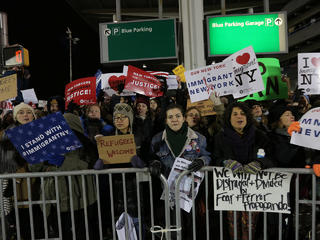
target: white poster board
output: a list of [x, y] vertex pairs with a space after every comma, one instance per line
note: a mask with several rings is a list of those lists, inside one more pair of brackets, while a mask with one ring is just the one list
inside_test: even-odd
[[34, 88], [30, 89], [22, 90], [21, 91], [24, 101], [24, 103], [29, 104], [31, 101], [33, 104], [37, 104], [38, 102], [38, 101]]
[[233, 174], [231, 170], [227, 168], [215, 167], [213, 172], [214, 186], [214, 210], [243, 211], [271, 212], [282, 213], [290, 213], [289, 199], [290, 185], [292, 174], [283, 172], [273, 172], [261, 171], [255, 175], [244, 173]]
[[320, 76], [319, 78], [320, 70], [320, 53], [299, 53], [298, 56], [298, 88], [300, 89], [304, 89], [306, 94], [310, 95], [315, 94], [320, 94]]
[[291, 138], [290, 143], [293, 144], [300, 146], [314, 149], [319, 150], [320, 148], [320, 107], [318, 107], [310, 110], [302, 116], [300, 120], [299, 120], [301, 128], [299, 132], [293, 132]]
[[222, 62], [226, 63], [230, 61], [233, 66], [234, 75], [235, 81], [235, 86], [233, 94], [234, 98], [238, 98], [252, 94], [264, 90], [264, 85], [262, 77], [256, 56], [252, 46], [249, 46], [231, 55]]
[[[191, 161], [181, 158], [176, 158], [173, 166], [168, 178], [169, 194], [169, 206], [175, 206], [175, 181], [183, 171], [187, 170], [188, 166], [191, 162]], [[182, 179], [180, 183], [180, 208], [184, 210], [189, 213], [193, 205], [192, 198], [192, 177], [185, 175]], [[204, 177], [204, 173], [199, 171], [194, 173], [194, 199], [195, 199], [199, 190], [200, 185]], [[163, 192], [161, 199], [164, 200], [164, 194]]]

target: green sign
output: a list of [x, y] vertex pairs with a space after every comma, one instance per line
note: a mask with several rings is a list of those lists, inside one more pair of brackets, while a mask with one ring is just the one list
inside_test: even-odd
[[281, 80], [281, 76], [280, 65], [279, 60], [275, 58], [257, 58], [260, 67], [260, 71], [263, 79], [265, 90], [260, 92], [249, 95], [246, 97], [238, 101], [244, 101], [252, 99], [259, 101], [277, 99], [284, 99], [288, 98], [288, 91], [287, 84]]
[[100, 53], [101, 63], [120, 62], [153, 59], [164, 59], [177, 58], [176, 35], [175, 19], [159, 19], [157, 20], [153, 20], [115, 23], [100, 23], [99, 27], [100, 41]]
[[280, 12], [278, 13], [261, 14], [241, 15], [237, 15], [215, 16], [207, 17], [208, 39], [208, 56], [222, 56], [232, 54], [248, 46], [252, 46], [256, 54], [277, 53], [288, 53], [287, 32], [287, 27], [286, 12]]

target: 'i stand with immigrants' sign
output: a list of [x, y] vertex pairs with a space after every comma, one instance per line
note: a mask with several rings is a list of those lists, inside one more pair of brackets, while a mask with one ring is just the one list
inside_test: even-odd
[[290, 185], [292, 174], [283, 172], [275, 172], [259, 171], [256, 175], [245, 173], [241, 173], [233, 174], [231, 170], [227, 168], [215, 167], [213, 172], [214, 178], [214, 210], [243, 211], [257, 211], [283, 213], [290, 213], [289, 199]]

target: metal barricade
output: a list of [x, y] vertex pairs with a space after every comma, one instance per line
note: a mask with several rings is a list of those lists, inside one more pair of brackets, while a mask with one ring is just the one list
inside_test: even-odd
[[[147, 169], [122, 168], [118, 169], [70, 171], [61, 171], [25, 173], [15, 174], [4, 174], [0, 175], [0, 184], [2, 191], [0, 191], [0, 202], [2, 239], [30, 239], [67, 239], [63, 237], [66, 219], [62, 211], [62, 207], [61, 179], [64, 179], [67, 186], [62, 186], [68, 189], [68, 208], [70, 208], [70, 230], [72, 234], [71, 239], [98, 239], [102, 240], [109, 239], [117, 239], [116, 219], [120, 214], [119, 210], [122, 207], [117, 207], [121, 201], [123, 202], [124, 226], [125, 239], [129, 239], [130, 228], [128, 215], [133, 206], [128, 206], [128, 199], [133, 198], [137, 215], [132, 217], [138, 239], [155, 239], [155, 235], [150, 233], [149, 229], [154, 227], [155, 223], [154, 208], [159, 206], [154, 206], [153, 192], [161, 189], [153, 189], [152, 179]], [[4, 196], [4, 190], [9, 182], [13, 185], [13, 196], [9, 198], [12, 199], [14, 214], [15, 236], [9, 235], [13, 232], [8, 233], [9, 226], [6, 225], [8, 216], [5, 215], [5, 209], [4, 205], [8, 201], [8, 196]], [[160, 179], [161, 183], [164, 188], [165, 205], [163, 209], [165, 218], [165, 229], [170, 228], [170, 216], [168, 202], [168, 187], [166, 179], [161, 175]], [[17, 182], [23, 179], [26, 179], [27, 187], [28, 199], [23, 201], [18, 199], [17, 186]], [[93, 187], [95, 193], [96, 201], [93, 213], [96, 217], [96, 222], [90, 222], [90, 213], [92, 216], [92, 210], [89, 205], [89, 187]], [[20, 228], [25, 225], [26, 218], [21, 218], [21, 210], [22, 206], [28, 212], [27, 216], [30, 223], [30, 234], [26, 237], [22, 237], [23, 233]], [[48, 222], [47, 210], [52, 208], [54, 205], [55, 222]], [[47, 194], [47, 187], [50, 180], [55, 192], [51, 192], [52, 198], [46, 200]], [[96, 237], [92, 237], [92, 233], [90, 227], [94, 224], [99, 227]], [[81, 210], [82, 221], [81, 230], [77, 224], [77, 220], [79, 216], [79, 210]], [[33, 210], [42, 208], [39, 219], [37, 220]], [[38, 199], [32, 199], [32, 195], [35, 191], [39, 191], [40, 195]], [[40, 182], [40, 186], [37, 190], [32, 187], [35, 180]], [[56, 226], [56, 231], [50, 235], [51, 224]], [[88, 177], [93, 179], [93, 186], [88, 186]], [[127, 185], [133, 185], [134, 193], [130, 192]], [[165, 232], [166, 239], [170, 239], [170, 232]], [[72, 195], [80, 191], [82, 196]], [[112, 233], [105, 232], [107, 228], [111, 229]], [[80, 229], [83, 234], [77, 236]], [[110, 211], [106, 216], [105, 210]], [[82, 199], [80, 203], [77, 198]], [[79, 206], [85, 206], [80, 209]], [[39, 229], [42, 229], [39, 234]]]
[[[176, 180], [175, 185], [175, 202], [176, 222], [177, 228], [182, 228], [182, 231], [178, 231], [177, 236], [177, 240], [182, 239], [184, 240], [189, 239], [196, 240], [199, 235], [201, 236], [200, 240], [207, 239], [227, 239], [225, 235], [225, 226], [223, 225], [224, 219], [224, 211], [213, 211], [213, 203], [209, 201], [213, 199], [213, 186], [209, 184], [209, 173], [213, 171], [214, 167], [204, 167], [200, 170], [205, 174], [204, 182], [205, 192], [204, 200], [205, 202], [205, 226], [203, 226], [199, 229], [197, 229], [195, 200], [194, 191], [194, 174], [187, 171], [182, 172]], [[275, 168], [266, 170], [272, 172], [286, 172], [293, 173], [295, 177], [291, 181], [291, 185], [294, 184], [295, 190], [294, 200], [295, 198], [294, 207], [294, 211], [291, 215], [294, 221], [294, 237], [289, 239], [301, 240], [302, 239], [309, 239], [316, 240], [320, 233], [316, 233], [316, 209], [317, 205], [320, 205], [320, 201], [316, 199], [316, 189], [317, 179], [312, 170], [310, 169], [295, 169], [297, 168], [287, 169]], [[192, 219], [192, 226], [183, 226], [181, 219], [181, 216], [183, 211], [180, 207], [180, 190], [179, 188], [182, 178], [191, 173], [192, 181], [192, 203], [193, 201], [192, 211], [188, 217]], [[300, 198], [299, 194], [300, 192], [299, 183], [304, 176], [308, 176], [311, 177], [312, 187], [308, 190], [311, 194], [311, 199]], [[300, 222], [301, 206], [311, 206], [308, 218], [303, 220], [311, 222], [308, 237], [301, 233], [303, 229], [306, 233], [306, 222]], [[268, 232], [267, 215], [270, 213], [263, 212], [263, 228], [262, 226], [263, 233], [261, 237], [265, 240], [268, 240]], [[279, 225], [278, 230], [278, 239], [283, 239], [283, 214], [279, 213], [278, 216]], [[233, 224], [234, 236], [234, 240], [239, 239], [237, 235], [237, 224], [236, 211], [233, 212], [234, 219]], [[252, 213], [249, 211], [249, 231], [248, 238], [249, 240], [254, 239], [251, 227]], [[192, 228], [192, 233], [183, 238], [182, 234], [183, 228]], [[217, 226], [213, 232], [212, 227], [212, 222], [216, 222], [215, 225]], [[215, 216], [219, 216], [218, 218], [212, 217], [212, 212], [215, 212]]]

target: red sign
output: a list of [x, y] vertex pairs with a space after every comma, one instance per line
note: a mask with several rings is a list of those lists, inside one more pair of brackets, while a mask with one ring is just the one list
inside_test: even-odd
[[147, 72], [133, 66], [129, 65], [128, 68], [127, 75], [125, 83], [125, 89], [134, 92], [147, 96], [152, 97], [156, 97], [163, 96], [163, 92], [160, 89], [162, 84], [161, 83], [156, 77]]
[[68, 104], [73, 100], [73, 102], [79, 105], [88, 105], [96, 103], [96, 77], [86, 77], [88, 78], [84, 78], [78, 79], [66, 85], [65, 92], [65, 107], [67, 108]]

